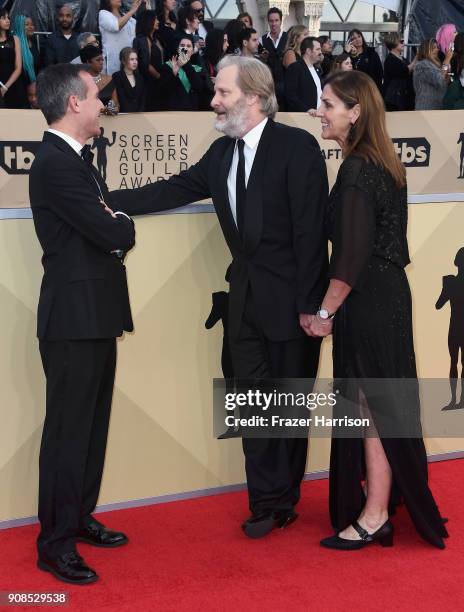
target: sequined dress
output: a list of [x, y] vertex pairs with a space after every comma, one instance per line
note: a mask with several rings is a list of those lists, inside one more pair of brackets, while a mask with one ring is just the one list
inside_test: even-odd
[[[334, 379], [355, 381], [346, 386], [345, 392], [358, 407], [360, 389], [367, 398], [368, 412], [376, 425], [393, 474], [393, 483], [390, 510], [392, 514], [398, 502], [404, 501], [418, 532], [424, 539], [441, 548], [447, 533], [427, 482], [427, 459], [420, 427], [420, 409], [412, 329], [411, 294], [404, 268], [410, 262], [406, 235], [407, 223], [407, 188], [398, 189], [389, 174], [373, 164], [351, 155], [342, 164], [330, 195], [327, 217], [327, 230], [332, 243], [329, 277], [345, 281], [353, 288], [334, 318], [333, 345]], [[365, 476], [362, 432], [359, 438], [332, 438], [330, 477], [330, 513], [333, 527], [340, 531], [357, 519], [365, 503], [362, 482]], [[393, 432], [416, 422], [414, 437], [382, 437], [383, 419], [394, 424]], [[409, 393], [407, 401], [398, 401], [396, 390], [400, 386], [391, 379], [407, 379]], [[383, 379], [380, 392], [377, 386], [369, 395], [358, 380]]]

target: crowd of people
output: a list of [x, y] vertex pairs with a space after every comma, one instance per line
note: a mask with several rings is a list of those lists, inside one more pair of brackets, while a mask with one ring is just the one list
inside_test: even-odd
[[96, 83], [107, 114], [144, 111], [185, 111], [210, 110], [218, 64], [223, 57], [230, 54], [256, 58], [268, 65], [274, 80], [280, 111], [317, 113], [325, 80], [336, 71], [357, 70], [369, 75], [381, 91], [387, 111], [452, 109], [464, 108], [464, 33], [459, 33], [455, 25], [446, 24], [439, 28], [434, 39], [425, 40], [419, 46], [413, 60], [409, 64], [404, 57], [404, 42], [398, 33], [388, 33], [384, 39], [387, 55], [383, 63], [375, 49], [367, 44], [362, 32], [356, 29], [349, 32], [343, 52], [333, 55], [333, 44], [328, 36], [312, 37], [304, 25], [294, 25], [287, 31], [283, 30], [281, 9], [274, 7], [267, 12], [268, 31], [260, 37], [249, 13], [241, 13], [221, 30], [205, 19], [203, 0], [185, 0], [179, 9], [176, 0], [133, 0], [131, 8], [124, 14], [121, 0], [102, 0], [98, 17], [99, 37], [89, 32], [78, 33], [73, 30], [74, 18], [72, 7], [66, 4], [57, 10], [57, 30], [47, 37], [41, 51], [36, 44], [33, 19], [26, 15], [17, 15], [12, 24], [6, 9], [0, 9], [0, 108], [37, 108], [36, 79], [41, 69], [49, 65], [68, 62], [86, 64]]

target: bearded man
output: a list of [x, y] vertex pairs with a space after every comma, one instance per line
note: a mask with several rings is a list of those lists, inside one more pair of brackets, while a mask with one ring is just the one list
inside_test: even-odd
[[[215, 128], [226, 135], [214, 142], [199, 162], [178, 175], [133, 191], [111, 192], [115, 209], [134, 215], [157, 212], [211, 197], [233, 260], [228, 272], [230, 287], [228, 331], [234, 375], [241, 380], [300, 378], [314, 378], [317, 372], [320, 344], [309, 332], [311, 322], [320, 306], [325, 284], [327, 261], [327, 246], [323, 226], [328, 187], [325, 163], [316, 140], [306, 131], [273, 122], [277, 104], [272, 76], [267, 66], [255, 58], [229, 56], [220, 62], [212, 105], [216, 117]], [[251, 515], [242, 525], [245, 535], [254, 538], [262, 537], [276, 527], [286, 527], [297, 518], [294, 508], [300, 498], [300, 486], [305, 470], [308, 438], [246, 438], [243, 443]]]

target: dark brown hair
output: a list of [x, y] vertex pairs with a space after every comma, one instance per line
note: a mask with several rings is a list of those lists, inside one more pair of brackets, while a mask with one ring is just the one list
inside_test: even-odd
[[349, 110], [359, 104], [360, 110], [360, 115], [350, 132], [344, 153], [345, 157], [354, 154], [374, 164], [388, 172], [394, 180], [398, 188], [404, 187], [406, 183], [406, 171], [397, 154], [386, 128], [386, 117], [383, 100], [375, 83], [369, 76], [360, 71], [337, 71], [326, 80], [326, 86], [330, 85], [333, 92], [344, 104]]

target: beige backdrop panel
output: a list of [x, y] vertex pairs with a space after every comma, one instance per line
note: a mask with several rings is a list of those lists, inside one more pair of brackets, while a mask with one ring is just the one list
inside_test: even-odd
[[[137, 220], [137, 246], [126, 260], [136, 332], [125, 336], [119, 343], [118, 367], [106, 467], [99, 504], [144, 498], [244, 482], [243, 459], [240, 440], [218, 441], [212, 438], [211, 414], [212, 378], [220, 375], [221, 331], [218, 326], [209, 332], [204, 329], [204, 322], [210, 310], [211, 292], [225, 288], [223, 275], [230, 260], [214, 214], [192, 214], [149, 217]], [[30, 220], [0, 220], [0, 300], [3, 324], [0, 333], [0, 358], [2, 397], [0, 408], [0, 521], [34, 515], [36, 510], [38, 452], [44, 411], [44, 383], [35, 334], [35, 312], [41, 276], [40, 249]], [[456, 273], [453, 263], [456, 252], [462, 245], [463, 203], [411, 205], [409, 235], [413, 264], [409, 269], [414, 299], [415, 329], [419, 372], [422, 377], [447, 377], [449, 366], [447, 343], [449, 304], [439, 311], [433, 308], [441, 289], [441, 276]], [[311, 440], [308, 470], [314, 472], [327, 469], [329, 441]], [[426, 441], [430, 454], [440, 454], [464, 449], [464, 439], [435, 439]], [[330, 376], [330, 342], [325, 340], [320, 371], [321, 376]]]
[[[122, 115], [112, 118], [103, 118], [104, 136], [100, 139], [101, 151], [108, 158], [108, 183], [111, 188], [138, 186], [179, 172], [198, 160], [213, 140], [220, 136], [213, 128], [213, 115], [209, 113], [151, 113], [143, 114]], [[459, 194], [462, 190], [463, 179], [458, 179], [461, 149], [464, 157], [464, 111], [431, 111], [408, 113], [388, 113], [388, 127], [398, 152], [408, 168], [409, 195]], [[0, 208], [28, 207], [28, 171], [45, 126], [44, 119], [39, 111], [0, 110], [1, 139], [0, 144]], [[277, 120], [308, 130], [318, 139], [327, 161], [330, 182], [334, 181], [341, 159], [341, 151], [334, 142], [320, 140], [320, 121], [301, 113], [280, 113]], [[429, 201], [437, 201], [436, 197], [431, 197]]]

